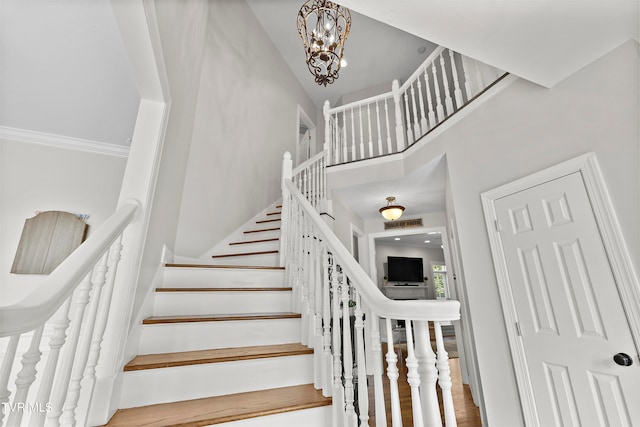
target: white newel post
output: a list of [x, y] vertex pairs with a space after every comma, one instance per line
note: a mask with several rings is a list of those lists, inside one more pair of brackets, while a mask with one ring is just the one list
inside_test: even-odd
[[281, 267], [285, 266], [285, 261], [287, 254], [288, 235], [287, 235], [289, 224], [290, 198], [289, 192], [285, 184], [285, 180], [290, 180], [292, 177], [292, 171], [293, 171], [291, 154], [287, 151], [283, 155], [281, 184], [282, 194], [281, 232], [279, 256], [279, 264]]
[[396, 78], [392, 83], [392, 90], [394, 101], [396, 128], [397, 149], [399, 153], [405, 149], [404, 134], [403, 123], [402, 119], [401, 106], [401, 97], [399, 81]]
[[[332, 163], [330, 158], [331, 154], [331, 126], [330, 121], [331, 117], [330, 112], [330, 104], [329, 100], [326, 100], [323, 105], [323, 112], [325, 123], [324, 134], [325, 132], [325, 141], [324, 145], [325, 149], [328, 153], [327, 156], [327, 163], [332, 164], [337, 163], [337, 158], [333, 159]], [[337, 144], [338, 142], [337, 137], [336, 140], [332, 143]]]

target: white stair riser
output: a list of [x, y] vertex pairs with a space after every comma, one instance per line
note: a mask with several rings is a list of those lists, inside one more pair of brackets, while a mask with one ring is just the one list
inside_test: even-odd
[[218, 314], [280, 312], [291, 312], [291, 291], [210, 291], [208, 292], [156, 292], [153, 312], [155, 316]]
[[331, 405], [321, 407], [288, 412], [224, 423], [208, 426], [209, 427], [302, 427], [330, 427], [332, 416]]
[[216, 363], [125, 372], [120, 408], [134, 407], [236, 393], [305, 384], [313, 382], [313, 355], [300, 355]]
[[155, 324], [143, 325], [141, 337], [139, 354], [150, 354], [235, 347], [293, 343], [300, 342], [301, 322], [299, 318], [286, 319], [200, 322]]
[[209, 268], [190, 268], [166, 267], [164, 274], [165, 275], [162, 287], [232, 287], [236, 286], [245, 287], [265, 287], [269, 286], [278, 287], [282, 287], [284, 282], [284, 270], [245, 269]]
[[[217, 265], [226, 265], [249, 266], [272, 266], [274, 267], [278, 265], [278, 253], [273, 254], [246, 255], [238, 256], [226, 256], [222, 258], [211, 258], [210, 264]], [[238, 253], [229, 251], [229, 253]]]
[[[243, 241], [249, 241], [281, 237], [281, 230], [278, 230], [243, 233]], [[246, 231], [264, 230], [272, 228], [281, 227], [277, 224], [272, 226], [256, 227]]]

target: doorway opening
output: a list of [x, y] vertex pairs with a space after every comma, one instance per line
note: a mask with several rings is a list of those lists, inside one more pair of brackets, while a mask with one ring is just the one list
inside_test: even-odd
[[299, 165], [310, 158], [318, 152], [316, 141], [316, 128], [315, 124], [298, 104], [296, 126], [296, 165]]

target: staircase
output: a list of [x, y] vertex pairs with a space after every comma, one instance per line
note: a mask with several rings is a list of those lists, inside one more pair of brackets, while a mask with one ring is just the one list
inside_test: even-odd
[[280, 206], [276, 206], [250, 229], [243, 232], [244, 240], [230, 243], [228, 253], [214, 255], [208, 264], [166, 264], [163, 285], [156, 290], [153, 315], [144, 320], [140, 344], [140, 354], [125, 366], [120, 408], [107, 425], [112, 426], [203, 426], [212, 425], [235, 426], [293, 426], [326, 427], [331, 418], [331, 400], [313, 387], [313, 350], [299, 343], [301, 334], [301, 315], [292, 311], [291, 288], [284, 287], [284, 268], [277, 266], [280, 228]]

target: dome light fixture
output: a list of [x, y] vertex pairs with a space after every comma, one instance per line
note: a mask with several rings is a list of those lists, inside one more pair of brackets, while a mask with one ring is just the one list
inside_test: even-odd
[[406, 207], [399, 205], [395, 202], [395, 197], [390, 196], [386, 197], [387, 205], [379, 209], [379, 211], [383, 217], [387, 220], [392, 221], [399, 219], [402, 215]]

